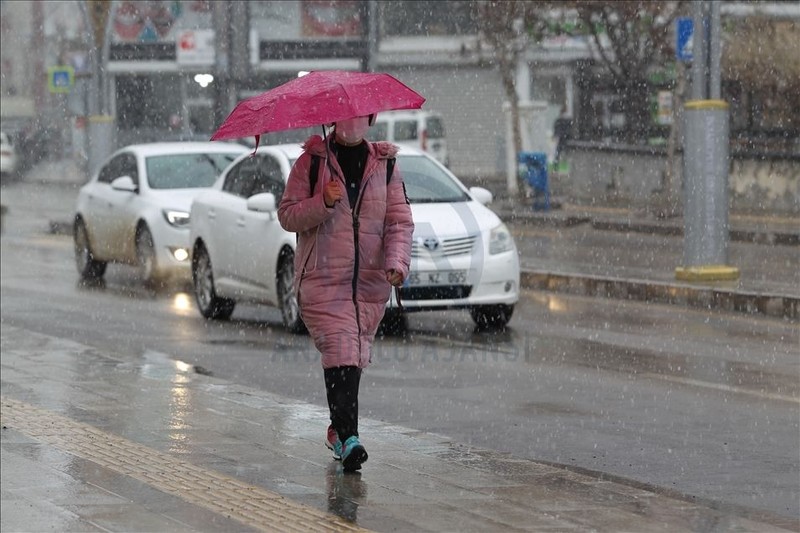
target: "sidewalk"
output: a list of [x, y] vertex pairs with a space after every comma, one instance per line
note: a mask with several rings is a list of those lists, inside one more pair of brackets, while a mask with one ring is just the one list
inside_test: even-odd
[[195, 369], [156, 352], [129, 359], [80, 344], [4, 325], [0, 333], [2, 353], [2, 454], [2, 531], [353, 531], [363, 528], [380, 531], [553, 531], [572, 532], [595, 531], [789, 531], [799, 528], [795, 520], [733, 506], [725, 506], [637, 483], [464, 446], [439, 436], [364, 418], [360, 431], [371, 456], [360, 474], [344, 474], [322, 444], [328, 414], [322, 408], [197, 373]]
[[800, 220], [789, 217], [730, 215], [729, 265], [740, 269], [740, 278], [735, 281], [682, 282], [675, 279], [675, 268], [683, 264], [683, 219], [657, 219], [628, 209], [566, 205], [544, 213], [502, 198], [490, 205], [511, 228], [520, 251], [522, 271], [522, 284], [524, 288], [584, 295], [628, 299], [759, 314], [792, 319], [800, 318]]

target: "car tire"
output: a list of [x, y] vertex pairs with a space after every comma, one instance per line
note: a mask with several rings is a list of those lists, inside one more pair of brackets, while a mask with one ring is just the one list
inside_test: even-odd
[[157, 273], [158, 269], [154, 243], [152, 235], [147, 226], [141, 225], [136, 232], [136, 242], [135, 242], [137, 266], [140, 276], [146, 285], [153, 286], [157, 285], [159, 281]]
[[106, 269], [107, 264], [103, 261], [99, 261], [94, 258], [94, 253], [92, 252], [87, 230], [83, 221], [79, 219], [75, 223], [73, 234], [76, 266], [82, 281], [93, 282], [102, 279]]
[[287, 330], [293, 333], [306, 333], [306, 327], [301, 317], [299, 306], [294, 288], [294, 277], [295, 273], [294, 264], [294, 255], [292, 251], [288, 250], [281, 253], [278, 262], [276, 285], [278, 303], [281, 313], [283, 323]]
[[218, 320], [228, 320], [231, 316], [235, 307], [235, 301], [217, 296], [214, 284], [213, 270], [209, 255], [204, 246], [197, 246], [193, 254], [192, 265], [192, 276], [194, 292], [199, 311], [204, 318]]
[[499, 304], [497, 305], [486, 305], [476, 306], [470, 309], [470, 313], [473, 320], [479, 328], [493, 330], [504, 328], [508, 323], [513, 315], [514, 305]]
[[402, 310], [393, 308], [386, 310], [379, 326], [378, 334], [382, 336], [401, 336], [407, 329], [408, 322], [406, 314]]

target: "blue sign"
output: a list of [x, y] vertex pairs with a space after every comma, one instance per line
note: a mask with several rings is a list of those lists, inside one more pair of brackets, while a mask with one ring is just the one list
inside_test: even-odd
[[693, 60], [693, 46], [694, 26], [693, 19], [689, 17], [681, 17], [676, 20], [676, 60], [687, 62]]
[[69, 93], [74, 83], [74, 69], [70, 66], [55, 66], [48, 68], [48, 88], [51, 93]]

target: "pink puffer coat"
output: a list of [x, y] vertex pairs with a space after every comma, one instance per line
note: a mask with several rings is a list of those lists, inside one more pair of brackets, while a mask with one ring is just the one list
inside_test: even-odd
[[[303, 153], [293, 166], [278, 211], [278, 217], [283, 229], [299, 234], [295, 257], [295, 286], [302, 317], [317, 348], [322, 353], [322, 367], [353, 366], [366, 367], [371, 359], [371, 347], [392, 288], [386, 279], [386, 271], [393, 269], [406, 278], [409, 273], [411, 242], [414, 225], [398, 164], [387, 187], [386, 179], [386, 160], [396, 156], [397, 147], [387, 142], [368, 143], [369, 151], [357, 203], [358, 229], [354, 230], [354, 216], [347, 195], [330, 209], [325, 206], [322, 193], [324, 184], [331, 179], [331, 168], [336, 179], [345, 187], [341, 169], [334, 155], [326, 164], [327, 149], [321, 137], [315, 134], [305, 142]], [[319, 174], [312, 194], [310, 190], [309, 174], [312, 154], [320, 157]]]

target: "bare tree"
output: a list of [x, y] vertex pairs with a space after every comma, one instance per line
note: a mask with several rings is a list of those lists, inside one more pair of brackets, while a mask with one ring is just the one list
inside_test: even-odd
[[473, 2], [473, 12], [479, 28], [481, 40], [491, 48], [496, 65], [500, 74], [506, 97], [510, 104], [514, 147], [515, 153], [520, 153], [522, 146], [518, 98], [516, 89], [517, 83], [515, 72], [520, 54], [523, 53], [529, 37], [539, 40], [545, 27], [541, 9], [548, 7], [541, 3], [521, 0], [485, 0]]
[[600, 63], [610, 75], [614, 89], [618, 92], [628, 126], [625, 130], [630, 141], [640, 141], [646, 137], [650, 122], [649, 98], [651, 93], [648, 75], [654, 68], [663, 66], [674, 56], [673, 25], [675, 19], [681, 12], [684, 0], [666, 1], [639, 0], [635, 1], [604, 1], [578, 0], [568, 3], [576, 12], [581, 23], [577, 31], [589, 35], [594, 44], [593, 50]]
[[759, 15], [725, 21], [726, 30], [723, 36], [724, 44], [722, 61], [723, 77], [728, 80], [741, 82], [747, 89], [758, 89], [767, 85], [774, 85], [781, 90], [800, 93], [800, 24], [793, 20], [785, 20]]
[[[770, 124], [776, 131], [766, 139], [759, 139], [759, 145], [773, 149], [791, 151], [796, 149], [798, 133], [800, 129], [800, 24], [794, 20], [758, 15], [725, 20], [723, 37], [722, 76], [731, 86], [741, 90], [740, 95], [750, 110], [752, 120], [758, 115], [761, 121], [765, 115], [771, 117]], [[751, 144], [756, 139], [751, 137], [744, 142]], [[757, 104], [752, 100], [754, 96], [757, 100]], [[782, 130], [783, 136], [776, 133]]]

